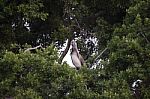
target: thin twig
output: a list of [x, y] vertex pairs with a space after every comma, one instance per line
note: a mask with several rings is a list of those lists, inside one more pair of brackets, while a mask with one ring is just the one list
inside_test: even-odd
[[74, 17], [76, 24], [77, 22], [77, 25], [81, 32], [81, 30], [82, 30], [80, 25], [77, 19], [75, 18]]
[[144, 37], [148, 44], [149, 43], [150, 45], [150, 42], [142, 32], [139, 33]]
[[102, 55], [108, 48], [107, 47], [94, 59], [96, 60], [102, 56]]
[[98, 60], [96, 59], [99, 59], [108, 48], [107, 47], [96, 57], [91, 65], [92, 68], [93, 64]]

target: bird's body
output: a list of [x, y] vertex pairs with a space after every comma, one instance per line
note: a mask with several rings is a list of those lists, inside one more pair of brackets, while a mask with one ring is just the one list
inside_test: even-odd
[[81, 67], [81, 63], [78, 56], [76, 52], [72, 52], [71, 56], [72, 62], [77, 69], [80, 69]]
[[84, 59], [83, 58], [79, 53], [76, 42], [73, 40], [71, 43], [72, 47], [71, 56], [72, 62], [77, 69], [78, 71], [84, 63]]

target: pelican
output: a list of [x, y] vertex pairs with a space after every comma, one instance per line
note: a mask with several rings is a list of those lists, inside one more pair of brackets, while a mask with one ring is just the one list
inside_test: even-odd
[[83, 64], [84, 66], [84, 60], [82, 56], [81, 57], [81, 53], [80, 55], [78, 50], [76, 41], [72, 40], [71, 43], [72, 47], [71, 52], [71, 57], [73, 65], [75, 66], [78, 71], [80, 69]]

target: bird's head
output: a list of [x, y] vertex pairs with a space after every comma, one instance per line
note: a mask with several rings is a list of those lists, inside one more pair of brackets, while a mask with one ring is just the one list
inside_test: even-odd
[[75, 40], [72, 40], [71, 42], [72, 48], [77, 48], [77, 44]]

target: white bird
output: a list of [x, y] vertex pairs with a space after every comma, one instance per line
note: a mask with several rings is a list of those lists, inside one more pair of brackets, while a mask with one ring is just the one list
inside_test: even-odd
[[72, 62], [78, 71], [80, 69], [83, 64], [84, 66], [84, 60], [82, 56], [80, 55], [78, 50], [76, 41], [72, 40], [71, 43], [72, 46], [71, 55]]

